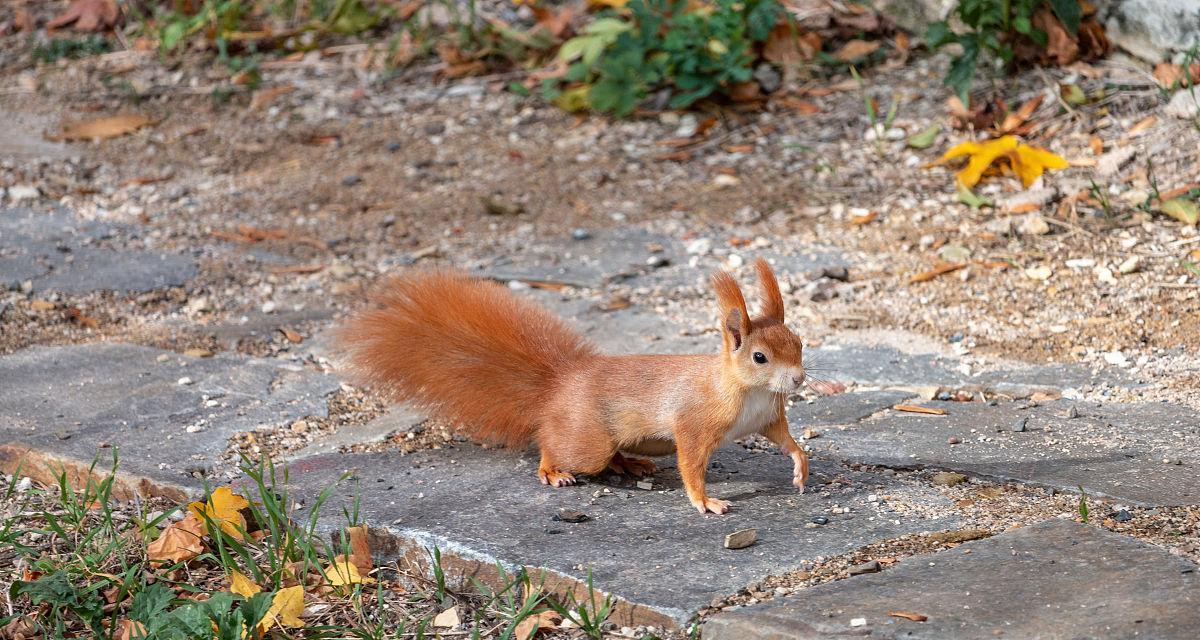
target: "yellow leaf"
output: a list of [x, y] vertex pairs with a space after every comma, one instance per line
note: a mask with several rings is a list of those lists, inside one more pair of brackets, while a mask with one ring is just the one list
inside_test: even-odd
[[581, 112], [589, 110], [589, 102], [590, 86], [585, 85], [564, 90], [554, 101], [555, 105], [564, 110], [570, 112]]
[[261, 587], [237, 570], [233, 570], [230, 575], [230, 592], [249, 598], [262, 591]]
[[603, 7], [609, 7], [619, 9], [624, 8], [628, 0], [589, 0], [588, 3], [590, 6], [598, 8]]
[[1010, 158], [1015, 171], [1022, 182], [1023, 187], [1028, 188], [1046, 169], [1063, 169], [1068, 167], [1069, 163], [1063, 158], [1046, 150], [1022, 144], [1014, 150], [1015, 156]]
[[207, 503], [195, 502], [189, 504], [189, 510], [204, 521], [204, 515], [210, 520], [219, 524], [220, 529], [236, 539], [243, 539], [247, 523], [240, 510], [249, 506], [249, 502], [245, 498], [233, 493], [229, 487], [221, 487], [212, 492]]
[[339, 556], [334, 562], [330, 563], [324, 571], [324, 574], [329, 583], [334, 586], [341, 586], [351, 584], [369, 584], [375, 582], [374, 578], [367, 577], [363, 577], [359, 572], [358, 568], [348, 559], [343, 556]]
[[277, 625], [298, 628], [304, 627], [304, 623], [299, 617], [304, 607], [304, 591], [301, 585], [280, 589], [273, 597], [271, 606], [263, 617], [259, 624], [259, 628], [263, 633]]
[[979, 143], [975, 142], [964, 142], [949, 149], [937, 163], [941, 164], [960, 157], [968, 157], [967, 165], [957, 173], [957, 179], [959, 184], [969, 189], [977, 184], [989, 168], [999, 160], [1006, 160], [1009, 168], [1020, 178], [1024, 187], [1028, 188], [1045, 170], [1066, 168], [1070, 165], [1065, 159], [1049, 151], [1023, 144], [1015, 136], [1007, 135], [1000, 138]]

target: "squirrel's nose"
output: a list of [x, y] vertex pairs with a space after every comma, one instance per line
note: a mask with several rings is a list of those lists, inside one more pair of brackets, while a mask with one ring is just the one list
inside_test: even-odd
[[798, 387], [804, 383], [806, 376], [803, 372], [792, 377], [793, 384]]

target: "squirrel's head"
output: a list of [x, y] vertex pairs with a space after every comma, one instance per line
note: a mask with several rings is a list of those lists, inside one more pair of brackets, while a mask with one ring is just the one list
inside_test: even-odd
[[800, 338], [785, 325], [783, 300], [776, 278], [766, 261], [759, 257], [755, 263], [762, 294], [761, 314], [751, 319], [742, 293], [734, 278], [725, 271], [717, 272], [712, 279], [721, 309], [721, 325], [725, 363], [741, 384], [747, 387], [768, 388], [777, 393], [792, 393], [805, 384], [806, 375], [802, 360], [802, 343]]

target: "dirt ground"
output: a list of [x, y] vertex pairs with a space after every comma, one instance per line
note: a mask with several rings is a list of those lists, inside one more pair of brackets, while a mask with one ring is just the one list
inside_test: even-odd
[[[763, 110], [664, 113], [623, 121], [578, 117], [504, 91], [508, 75], [446, 81], [419, 69], [393, 79], [363, 68], [363, 47], [266, 62], [259, 91], [229, 85], [217, 69], [197, 62], [167, 62], [150, 52], [122, 51], [70, 62], [35, 65], [10, 42], [4, 52], [0, 108], [16, 126], [0, 131], [0, 184], [38, 187], [37, 207], [67, 206], [84, 216], [139, 225], [141, 246], [195, 254], [202, 273], [187, 289], [134, 296], [99, 294], [56, 300], [57, 310], [39, 310], [22, 291], [6, 292], [0, 350], [109, 337], [172, 348], [277, 353], [300, 349], [276, 329], [283, 325], [305, 336], [362, 301], [362, 294], [379, 275], [414, 260], [473, 266], [532, 237], [637, 224], [687, 239], [701, 233], [725, 239], [730, 248], [832, 246], [845, 251], [855, 265], [830, 299], [812, 300], [803, 287], [812, 274], [784, 274], [813, 343], [840, 331], [912, 331], [948, 348], [1033, 361], [1119, 366], [1152, 384], [1137, 394], [1195, 404], [1200, 372], [1194, 354], [1200, 339], [1200, 279], [1185, 267], [1200, 248], [1195, 229], [1137, 206], [1151, 195], [1200, 183], [1200, 140], [1195, 123], [1161, 113], [1167, 99], [1144, 69], [1122, 60], [1027, 73], [998, 88], [1014, 103], [1045, 92], [1033, 140], [1072, 161], [1074, 167], [1048, 175], [1026, 193], [1013, 178], [989, 179], [978, 191], [1000, 206], [975, 210], [955, 201], [953, 169], [926, 165], [969, 134], [952, 129], [941, 82], [945, 59], [919, 56], [867, 70], [862, 89], [839, 75], [805, 89], [816, 114], [769, 105]], [[145, 112], [155, 123], [129, 136], [95, 143], [53, 143], [42, 138], [65, 122], [125, 111]], [[1104, 101], [1075, 109], [1055, 99], [1060, 81], [1109, 88]], [[863, 97], [898, 106], [892, 132], [875, 142]], [[717, 122], [682, 155], [662, 143], [709, 116]], [[968, 266], [925, 282], [909, 281], [948, 256]], [[941, 123], [936, 143], [924, 150], [909, 149], [902, 138]], [[654, 309], [665, 302], [644, 291], [634, 301]], [[1105, 163], [1128, 148], [1133, 154], [1109, 173]], [[94, 322], [82, 323], [60, 312], [69, 305]], [[571, 294], [605, 299], [613, 291], [579, 290]], [[702, 290], [682, 304], [708, 304]], [[276, 87], [288, 89], [269, 102], [261, 96]]]

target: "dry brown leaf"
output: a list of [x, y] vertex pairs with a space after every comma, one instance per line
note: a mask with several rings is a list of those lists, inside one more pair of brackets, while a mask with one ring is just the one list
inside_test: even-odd
[[1039, 94], [1021, 105], [1017, 110], [1006, 115], [998, 130], [1001, 135], [1011, 134], [1026, 135], [1031, 128], [1028, 122], [1034, 113], [1044, 100], [1044, 94]]
[[833, 57], [838, 60], [847, 63], [855, 61], [873, 53], [880, 48], [881, 43], [877, 41], [868, 41], [856, 39], [847, 42], [834, 53]]
[[268, 106], [275, 100], [280, 97], [295, 91], [296, 86], [288, 84], [259, 90], [254, 93], [251, 99], [250, 106], [250, 110], [259, 110]]
[[1135, 123], [1126, 134], [1126, 136], [1131, 137], [1138, 135], [1151, 127], [1157, 122], [1156, 116], [1150, 115]]
[[1104, 154], [1104, 144], [1102, 139], [1098, 136], [1094, 136], [1089, 139], [1089, 145], [1094, 155], [1099, 156]]
[[204, 523], [195, 513], [190, 513], [183, 520], [171, 524], [161, 532], [158, 538], [147, 545], [147, 556], [152, 561], [171, 563], [186, 561], [196, 557], [203, 551], [202, 539]]
[[534, 637], [544, 629], [549, 630], [556, 629], [559, 623], [562, 619], [560, 615], [552, 611], [544, 611], [524, 618], [516, 627], [514, 637], [519, 639], [524, 640]]
[[1048, 7], [1042, 7], [1034, 15], [1032, 22], [1034, 27], [1046, 33], [1047, 42], [1041, 54], [1047, 62], [1059, 65], [1067, 65], [1079, 59], [1079, 45]]
[[760, 86], [756, 80], [734, 84], [729, 92], [729, 97], [735, 102], [752, 102], [761, 100], [763, 97]]
[[893, 407], [894, 410], [904, 412], [932, 415], [946, 415], [947, 411], [945, 409], [916, 405], [902, 404], [898, 404]]
[[124, 181], [119, 185], [123, 187], [130, 186], [144, 186], [164, 182], [173, 178], [173, 173], [166, 173], [158, 176], [148, 175], [138, 176]]
[[57, 135], [47, 136], [48, 139], [56, 141], [78, 141], [98, 139], [110, 139], [131, 133], [146, 126], [154, 124], [153, 120], [143, 114], [132, 113], [105, 117], [78, 122], [64, 124]]
[[58, 306], [53, 302], [39, 299], [31, 301], [30, 305], [33, 310], [41, 312], [48, 311], [55, 309]]
[[556, 38], [562, 38], [567, 32], [570, 26], [570, 23], [574, 16], [573, 10], [568, 7], [556, 12], [551, 9], [535, 4], [530, 4], [529, 6], [537, 20], [537, 24], [546, 30], [552, 36]]
[[304, 340], [303, 336], [294, 330], [287, 328], [280, 328], [279, 330], [288, 341], [295, 344], [299, 344]]
[[723, 147], [724, 150], [729, 153], [750, 153], [754, 151], [756, 147], [752, 144], [730, 144]]
[[692, 155], [690, 151], [683, 150], [658, 155], [653, 158], [657, 161], [661, 161], [684, 162], [690, 160]]
[[267, 272], [275, 274], [307, 274], [319, 272], [326, 267], [321, 264], [302, 264], [300, 265], [270, 265], [265, 268]]
[[115, 638], [118, 640], [132, 640], [135, 638], [148, 638], [147, 631], [144, 625], [138, 621], [127, 619], [122, 619], [119, 624], [119, 630]]
[[74, 0], [67, 10], [47, 23], [47, 28], [53, 30], [72, 24], [75, 31], [94, 31], [105, 30], [115, 25], [120, 15], [120, 9], [115, 0]]
[[81, 309], [77, 307], [71, 307], [67, 309], [66, 314], [68, 319], [83, 327], [91, 329], [95, 329], [99, 327], [99, 322], [94, 318], [83, 313]]
[[782, 96], [774, 99], [776, 103], [793, 110], [803, 115], [813, 115], [821, 112], [821, 108], [814, 103], [790, 96]]
[[450, 628], [458, 626], [461, 622], [460, 616], [456, 606], [452, 606], [436, 615], [432, 621], [432, 626], [440, 628]]
[[449, 66], [441, 72], [446, 78], [453, 79], [461, 78], [484, 73], [486, 70], [486, 65], [481, 61], [473, 61]]
[[941, 275], [961, 269], [968, 265], [965, 263], [959, 263], [943, 262], [932, 269], [913, 275], [909, 280], [910, 283], [917, 283], [929, 281]]
[[1200, 189], [1200, 183], [1191, 183], [1165, 191], [1159, 193], [1158, 198], [1160, 201], [1164, 201], [1180, 197], [1194, 189]]
[[347, 528], [347, 535], [349, 539], [351, 552], [350, 561], [364, 575], [369, 573], [373, 568], [373, 561], [369, 541], [367, 524]]
[[928, 617], [922, 614], [905, 611], [888, 611], [888, 616], [902, 618], [917, 622], [923, 622], [929, 619]]
[[821, 40], [817, 34], [804, 31], [785, 21], [778, 25], [772, 30], [763, 46], [762, 56], [766, 60], [786, 67], [796, 65], [813, 58], [821, 47]]

